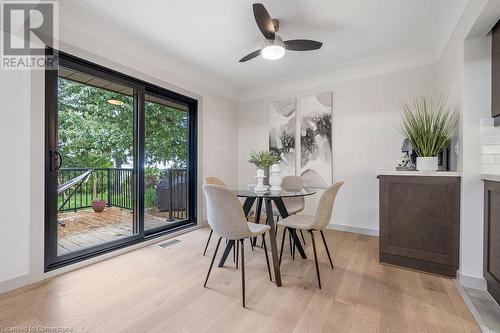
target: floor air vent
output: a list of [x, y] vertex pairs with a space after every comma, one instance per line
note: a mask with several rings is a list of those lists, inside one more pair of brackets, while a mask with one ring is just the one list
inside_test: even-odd
[[174, 240], [170, 240], [163, 243], [159, 244], [160, 247], [166, 248], [176, 244], [180, 242], [180, 240], [176, 239], [172, 239]]

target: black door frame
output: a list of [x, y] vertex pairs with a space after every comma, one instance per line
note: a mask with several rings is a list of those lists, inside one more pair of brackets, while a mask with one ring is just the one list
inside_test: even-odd
[[[136, 191], [133, 222], [135, 235], [86, 249], [59, 256], [57, 254], [57, 172], [52, 171], [56, 161], [53, 152], [57, 151], [58, 77], [58, 71], [49, 69], [45, 70], [45, 236], [44, 240], [45, 256], [45, 271], [49, 271], [112, 251], [170, 233], [179, 229], [192, 226], [197, 223], [197, 113], [198, 101], [194, 99], [107, 68], [60, 51], [47, 48], [47, 55], [56, 55], [60, 65], [130, 87], [134, 89], [134, 183]], [[144, 107], [146, 91], [186, 105], [188, 109], [189, 138], [188, 155], [188, 218], [183, 221], [149, 231], [144, 232], [144, 120], [145, 112]]]

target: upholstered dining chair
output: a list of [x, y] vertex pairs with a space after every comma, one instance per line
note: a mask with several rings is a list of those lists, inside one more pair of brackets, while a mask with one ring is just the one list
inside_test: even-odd
[[[284, 198], [282, 199], [285, 206], [289, 215], [295, 214], [300, 212], [304, 210], [305, 205], [305, 201], [304, 197], [293, 197], [291, 198]], [[292, 190], [300, 191], [303, 187], [303, 182], [301, 176], [285, 176], [282, 180], [282, 186], [281, 184], [282, 189], [294, 191]], [[278, 221], [281, 216], [279, 210], [273, 205], [273, 217], [277, 217]], [[262, 214], [266, 214], [263, 211]]]
[[[211, 176], [206, 176], [204, 182], [206, 184], [213, 185], [217, 185], [226, 187], [226, 185], [223, 180], [217, 177]], [[213, 230], [211, 229], [203, 252], [203, 256], [205, 256], [213, 233]], [[253, 243], [250, 241], [251, 246], [253, 251]], [[253, 214], [253, 210], [251, 210], [250, 214]], [[236, 257], [235, 255], [235, 260], [237, 265]], [[234, 249], [237, 250], [238, 246]]]
[[323, 231], [329, 223], [331, 218], [334, 203], [338, 192], [343, 184], [343, 182], [337, 182], [327, 188], [321, 196], [315, 216], [301, 215], [291, 215], [277, 223], [282, 226], [285, 227], [282, 240], [279, 260], [280, 264], [281, 262], [286, 231], [292, 233], [291, 229], [308, 231], [311, 236], [313, 250], [319, 289], [321, 289], [321, 283], [314, 232], [319, 231], [321, 235], [328, 257], [332, 270], [334, 267], [331, 256]]
[[270, 280], [272, 281], [271, 273], [265, 238], [265, 233], [270, 230], [270, 226], [247, 222], [242, 205], [234, 193], [225, 187], [218, 185], [212, 185], [204, 184], [203, 189], [205, 194], [207, 205], [207, 220], [212, 229], [219, 237], [203, 287], [206, 287], [222, 238], [241, 243], [241, 261], [242, 283], [242, 303], [245, 308], [245, 274], [244, 251], [244, 239], [261, 236], [264, 241], [264, 251]]
[[[289, 215], [292, 215], [300, 212], [304, 210], [305, 205], [305, 201], [304, 197], [292, 197], [290, 198], [283, 198], [283, 202], [286, 208]], [[303, 182], [301, 176], [285, 176], [282, 180], [282, 184], [281, 186], [284, 190], [297, 191], [302, 190], [303, 186]], [[273, 215], [279, 217], [280, 214], [277, 208], [273, 206]]]
[[[289, 198], [284, 198], [282, 199], [285, 206], [289, 215], [296, 214], [304, 210], [305, 206], [305, 197], [291, 197]], [[298, 191], [302, 190], [303, 186], [303, 179], [299, 176], [286, 176], [282, 178], [282, 183], [281, 187], [285, 190], [294, 191]], [[281, 215], [277, 208], [278, 207], [273, 206], [273, 214], [278, 222]], [[302, 239], [305, 246], [305, 238], [302, 231], [300, 231]]]
[[[217, 177], [211, 176], [207, 176], [204, 180], [204, 184], [215, 185], [224, 186], [225, 188], [226, 184], [224, 182], [224, 181]], [[211, 229], [207, 240], [206, 245], [203, 252], [203, 256], [205, 256], [213, 233], [213, 230]]]
[[206, 177], [205, 178], [205, 184], [215, 185], [226, 186], [226, 185], [223, 180], [217, 177], [212, 176], [208, 176]]

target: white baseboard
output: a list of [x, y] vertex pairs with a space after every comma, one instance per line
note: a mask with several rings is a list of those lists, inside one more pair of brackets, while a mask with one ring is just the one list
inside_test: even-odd
[[372, 236], [379, 236], [379, 231], [375, 229], [362, 228], [353, 226], [334, 224], [329, 224], [326, 229], [329, 229], [341, 231], [354, 233]]
[[30, 284], [30, 276], [28, 275], [25, 275], [18, 277], [7, 280], [0, 282], [0, 294], [19, 288], [26, 285]]
[[482, 277], [477, 277], [465, 275], [461, 274], [461, 272], [457, 270], [457, 279], [461, 286], [468, 288], [483, 290], [487, 290], [487, 285], [486, 280]]

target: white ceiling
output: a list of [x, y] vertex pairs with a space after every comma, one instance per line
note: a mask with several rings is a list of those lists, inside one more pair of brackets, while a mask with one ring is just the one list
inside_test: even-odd
[[252, 12], [252, 0], [149, 0], [145, 1], [101, 0], [80, 0], [85, 4], [112, 19], [123, 28], [141, 35], [144, 39], [170, 56], [214, 74], [243, 89], [281, 78], [410, 48], [422, 48], [435, 56], [445, 44], [468, 0], [276, 0], [262, 1], [272, 17], [280, 20], [280, 34], [284, 40], [302, 38], [319, 40], [324, 43], [322, 50], [307, 52], [289, 52], [279, 61], [267, 61], [259, 57], [245, 63], [237, 62], [241, 57], [259, 48], [264, 39], [257, 27]]

